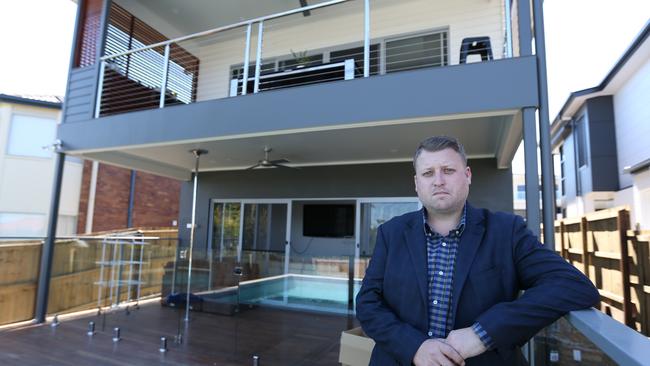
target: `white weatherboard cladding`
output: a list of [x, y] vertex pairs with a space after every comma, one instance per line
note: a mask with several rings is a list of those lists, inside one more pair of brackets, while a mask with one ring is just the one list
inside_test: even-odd
[[[449, 62], [453, 65], [459, 62], [460, 47], [463, 37], [490, 36], [494, 58], [502, 58], [505, 33], [503, 10], [503, 2], [498, 0], [468, 0], [446, 1], [416, 0], [399, 1], [389, 0], [377, 0], [371, 2], [371, 20], [370, 36], [372, 40], [389, 38], [433, 30], [447, 30], [449, 34]], [[361, 46], [363, 41], [363, 2], [353, 1], [347, 3], [313, 11], [311, 16], [305, 17], [299, 14], [265, 22], [263, 41], [263, 58], [291, 56], [291, 51], [298, 52], [306, 51], [311, 54], [323, 49], [345, 45], [354, 45]], [[230, 66], [243, 63], [245, 43], [246, 28], [242, 27], [220, 35], [211, 36], [204, 40], [199, 39], [190, 44], [181, 44], [200, 59], [199, 82], [197, 92], [197, 101], [227, 97], [229, 89]], [[251, 31], [251, 63], [255, 61], [255, 54], [257, 42], [257, 25]]]
[[[60, 119], [60, 111], [49, 108], [45, 108], [0, 102], [0, 213], [32, 215], [42, 221], [42, 228], [46, 226], [47, 215], [49, 210], [55, 165], [54, 155], [47, 158], [11, 155], [7, 154], [7, 145], [10, 134], [11, 121], [13, 115], [30, 116], [55, 120]], [[82, 163], [75, 161], [69, 161], [65, 163], [59, 211], [61, 215], [76, 217], [78, 210], [82, 171]], [[0, 231], [0, 236], [4, 235]]]
[[633, 184], [632, 175], [623, 173], [624, 168], [638, 163], [650, 157], [650, 145], [647, 140], [650, 135], [650, 106], [648, 102], [650, 94], [650, 60], [647, 60], [627, 81], [614, 96], [614, 106], [616, 126], [616, 135], [620, 188], [626, 188]]

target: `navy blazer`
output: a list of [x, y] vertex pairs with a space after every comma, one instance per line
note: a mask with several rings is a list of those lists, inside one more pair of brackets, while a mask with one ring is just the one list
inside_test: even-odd
[[[474, 208], [467, 204], [466, 225], [459, 244], [454, 272], [452, 298], [453, 329], [468, 327], [478, 321], [494, 342], [494, 348], [476, 357], [466, 360], [466, 365], [514, 365], [519, 358], [516, 350], [541, 329], [569, 311], [586, 308], [598, 304], [599, 294], [588, 278], [554, 252], [544, 249], [519, 216]], [[366, 334], [376, 342], [370, 361], [371, 366], [410, 365], [417, 350], [427, 338], [428, 322], [427, 254], [422, 211], [416, 211], [391, 219], [379, 227], [374, 252], [356, 300], [357, 316]], [[526, 291], [519, 297], [520, 290]]]

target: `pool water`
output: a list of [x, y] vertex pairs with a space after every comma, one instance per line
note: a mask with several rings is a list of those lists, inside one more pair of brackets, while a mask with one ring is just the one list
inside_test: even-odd
[[[237, 293], [235, 289], [227, 293], [215, 293], [204, 296], [207, 301], [228, 301], [234, 303], [256, 305], [264, 305], [285, 308], [340, 313], [348, 313], [348, 280], [343, 278], [297, 275], [285, 275], [272, 278], [242, 282]], [[358, 293], [361, 280], [354, 280], [353, 297]]]

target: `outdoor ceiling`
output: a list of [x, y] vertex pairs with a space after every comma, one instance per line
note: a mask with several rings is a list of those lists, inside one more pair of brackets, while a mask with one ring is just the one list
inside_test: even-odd
[[[135, 16], [147, 21], [145, 14], [141, 13], [142, 10], [149, 11], [165, 21], [184, 35], [190, 34], [258, 17], [277, 13], [301, 7], [300, 0], [169, 0], [115, 0], [119, 4], [132, 12]], [[309, 0], [306, 4], [311, 5], [323, 2], [323, 0]]]
[[201, 157], [200, 171], [236, 170], [245, 169], [264, 157], [264, 146], [272, 148], [270, 160], [286, 158], [291, 162], [287, 165], [302, 167], [310, 166], [410, 161], [415, 148], [421, 140], [431, 135], [444, 134], [458, 137], [465, 146], [469, 158], [497, 158], [498, 167], [507, 169], [521, 140], [521, 123], [517, 121], [518, 114], [511, 112], [508, 114], [496, 114], [488, 116], [416, 122], [398, 121], [392, 124], [318, 131], [282, 133], [271, 135], [196, 142], [181, 142], [159, 146], [128, 148], [123, 147], [118, 150], [86, 153], [83, 157], [182, 179], [188, 179], [196, 161], [190, 151], [194, 149], [205, 149], [209, 153]]

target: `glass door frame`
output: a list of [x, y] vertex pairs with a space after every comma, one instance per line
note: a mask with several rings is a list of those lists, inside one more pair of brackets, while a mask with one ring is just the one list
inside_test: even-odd
[[422, 209], [422, 205], [417, 197], [373, 197], [371, 198], [360, 198], [356, 199], [355, 218], [355, 261], [358, 261], [360, 258], [360, 254], [361, 222], [361, 205], [365, 203], [418, 203], [418, 209]]
[[287, 216], [285, 242], [285, 251], [284, 274], [288, 274], [290, 261], [290, 252], [292, 221], [292, 210], [294, 202], [299, 201], [355, 201], [355, 233], [354, 238], [355, 246], [354, 257], [357, 262], [360, 258], [361, 218], [361, 205], [365, 203], [418, 203], [418, 210], [423, 206], [416, 195], [412, 197], [332, 197], [291, 198], [269, 199], [227, 199], [211, 198], [209, 213], [210, 223], [208, 229], [208, 255], [210, 259], [210, 266], [212, 269], [212, 237], [214, 230], [214, 209], [216, 203], [240, 203], [240, 222], [237, 255], [237, 261], [241, 263], [241, 256], [243, 245], [244, 215], [244, 206], [247, 204], [287, 204]]

